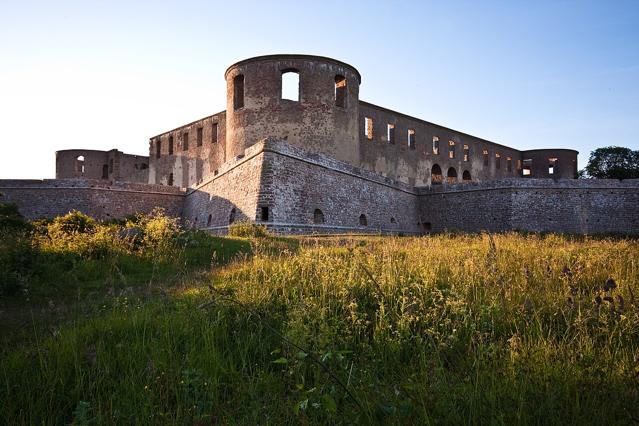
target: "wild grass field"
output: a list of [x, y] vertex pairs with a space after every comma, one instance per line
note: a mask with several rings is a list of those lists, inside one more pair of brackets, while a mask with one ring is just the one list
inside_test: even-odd
[[0, 339], [0, 423], [12, 424], [486, 424], [635, 424], [639, 420], [639, 241], [631, 239], [512, 234], [440, 235], [410, 238], [349, 236], [288, 238], [270, 236], [261, 229], [239, 224], [233, 231], [236, 236], [221, 238], [183, 229], [173, 220], [158, 213], [106, 225], [76, 213], [51, 221], [26, 224], [6, 205], [0, 215], [3, 230], [0, 245]]

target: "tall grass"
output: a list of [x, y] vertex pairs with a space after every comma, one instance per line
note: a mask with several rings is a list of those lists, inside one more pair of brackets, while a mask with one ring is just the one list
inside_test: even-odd
[[[0, 409], [7, 423], [80, 424], [140, 423], [159, 424], [373, 424], [487, 424], [626, 424], [639, 420], [639, 242], [632, 240], [508, 234], [504, 235], [446, 235], [418, 238], [362, 237], [308, 238], [292, 244], [271, 237], [252, 241], [252, 254], [153, 299], [122, 295], [113, 296], [93, 315], [75, 320], [46, 336], [35, 331], [30, 345], [7, 351], [0, 360]], [[315, 360], [319, 360], [340, 380], [335, 380]]]

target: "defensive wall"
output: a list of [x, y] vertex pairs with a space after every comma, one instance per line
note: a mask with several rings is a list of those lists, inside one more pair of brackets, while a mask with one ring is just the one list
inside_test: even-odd
[[120, 218], [137, 213], [147, 213], [158, 207], [164, 208], [169, 215], [179, 217], [182, 213], [185, 191], [175, 187], [88, 179], [56, 179], [54, 180], [0, 180], [0, 203], [15, 203], [23, 216], [29, 219], [50, 218], [67, 213], [72, 210], [78, 210], [97, 219], [104, 220]]

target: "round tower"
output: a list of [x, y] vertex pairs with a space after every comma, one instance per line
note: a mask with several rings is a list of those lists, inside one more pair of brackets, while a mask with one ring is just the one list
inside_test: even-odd
[[359, 163], [358, 132], [359, 86], [362, 78], [355, 68], [345, 63], [329, 58], [317, 56], [288, 54], [255, 57], [238, 62], [230, 66], [225, 73], [227, 85], [226, 136], [227, 159], [243, 153], [245, 149], [261, 139], [272, 137], [314, 152], [325, 153], [339, 160], [355, 164]]

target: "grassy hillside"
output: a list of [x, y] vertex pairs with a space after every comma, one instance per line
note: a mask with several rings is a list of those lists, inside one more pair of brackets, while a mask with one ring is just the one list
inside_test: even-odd
[[[637, 240], [574, 238], [551, 235], [445, 235], [417, 238], [366, 237], [276, 238], [265, 236], [217, 238], [183, 230], [159, 215], [111, 225], [92, 223], [91, 230], [66, 232], [75, 244], [57, 242], [55, 221], [3, 239], [0, 262], [27, 278], [15, 281], [16, 274], [1, 275], [7, 287], [0, 308], [21, 318], [3, 329], [0, 357], [0, 412], [6, 424], [441, 424], [627, 424], [639, 421], [639, 247]], [[24, 264], [10, 253], [20, 240], [33, 260]], [[94, 253], [104, 231], [108, 250], [96, 257]], [[61, 255], [76, 259], [64, 268], [56, 265]], [[139, 241], [131, 246], [126, 233], [135, 233]]]

